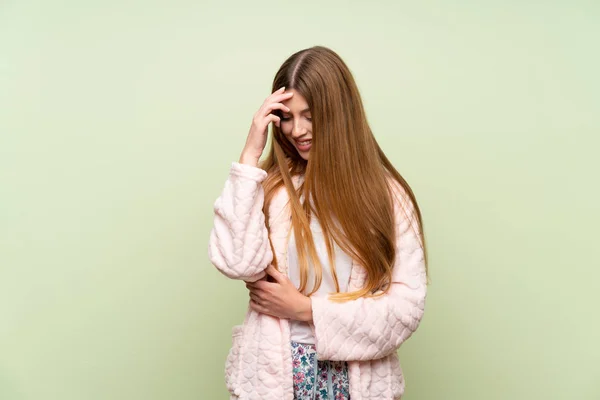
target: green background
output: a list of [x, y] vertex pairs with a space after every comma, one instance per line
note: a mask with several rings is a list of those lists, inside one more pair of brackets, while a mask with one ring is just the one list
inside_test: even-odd
[[423, 210], [430, 253], [431, 283], [425, 317], [418, 332], [399, 350], [407, 381], [406, 400], [600, 399], [600, 275], [598, 158], [600, 95], [600, 4], [595, 1], [277, 1], [5, 1], [0, 1], [0, 400], [210, 400], [227, 398], [223, 379], [224, 361], [231, 342], [230, 327], [242, 320], [248, 295], [242, 283], [227, 280], [208, 262], [207, 247], [213, 204], [222, 189], [230, 164], [239, 157], [253, 115], [268, 93], [276, 69], [294, 51], [320, 43], [337, 51], [355, 74], [373, 130], [384, 150], [415, 190]]

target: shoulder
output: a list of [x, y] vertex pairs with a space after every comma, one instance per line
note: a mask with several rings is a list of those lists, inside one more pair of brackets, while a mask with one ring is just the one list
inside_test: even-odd
[[418, 235], [421, 230], [420, 213], [413, 200], [414, 196], [410, 187], [406, 187], [395, 179], [391, 177], [388, 180], [388, 184], [390, 189], [390, 193], [392, 197], [394, 220], [395, 220], [396, 228], [399, 234], [403, 234], [410, 231]]
[[395, 212], [399, 211], [395, 209], [414, 210], [414, 204], [408, 191], [406, 187], [404, 186], [393, 177], [388, 177], [387, 180], [388, 185], [395, 211]]

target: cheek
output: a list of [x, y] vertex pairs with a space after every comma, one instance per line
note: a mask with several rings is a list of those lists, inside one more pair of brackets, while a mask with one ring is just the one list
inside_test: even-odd
[[312, 121], [306, 118], [302, 118], [299, 122], [300, 127], [303, 131], [312, 132]]
[[281, 132], [286, 136], [290, 136], [292, 132], [292, 124], [288, 121], [284, 122], [281, 122], [280, 127]]

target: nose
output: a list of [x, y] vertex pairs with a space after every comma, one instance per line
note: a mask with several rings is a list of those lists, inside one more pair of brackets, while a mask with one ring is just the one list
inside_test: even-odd
[[292, 131], [292, 137], [295, 139], [300, 137], [306, 134], [307, 132], [307, 128], [302, 126], [301, 121], [297, 120], [294, 123]]

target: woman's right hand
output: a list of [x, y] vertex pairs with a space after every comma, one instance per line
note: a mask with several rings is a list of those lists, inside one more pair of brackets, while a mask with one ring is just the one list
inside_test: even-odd
[[252, 124], [239, 163], [257, 166], [259, 160], [266, 145], [268, 133], [268, 125], [272, 122], [278, 127], [280, 123], [280, 118], [272, 113], [275, 110], [281, 110], [287, 112], [291, 110], [282, 103], [293, 96], [293, 92], [289, 92], [285, 93], [285, 88], [284, 86], [267, 97], [263, 104], [254, 116]]

